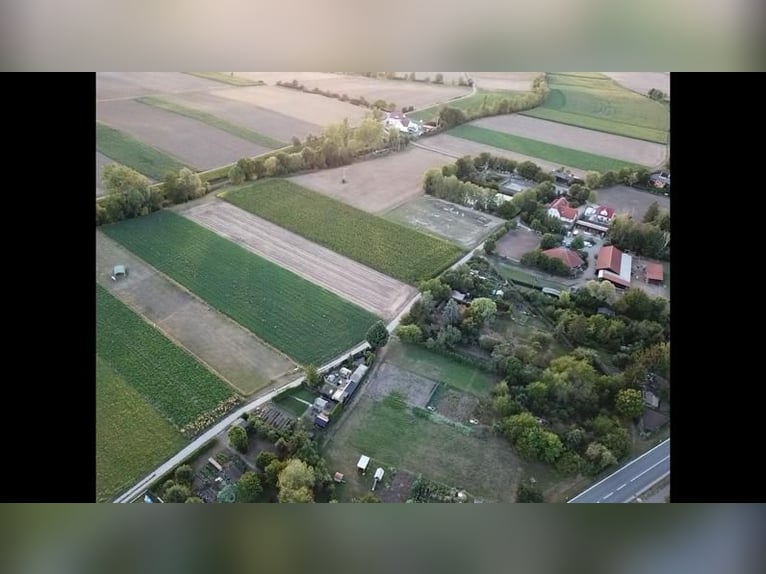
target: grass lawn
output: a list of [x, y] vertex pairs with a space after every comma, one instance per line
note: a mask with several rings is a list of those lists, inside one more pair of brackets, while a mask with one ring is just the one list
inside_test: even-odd
[[107, 501], [180, 449], [186, 442], [178, 430], [160, 414], [102, 358], [96, 355], [96, 499], [100, 502]]
[[151, 96], [143, 97], [136, 99], [141, 103], [155, 107], [194, 119], [243, 139], [270, 149], [277, 149], [288, 145], [284, 143], [249, 129], [242, 126], [236, 125], [205, 112], [167, 101], [161, 98]]
[[218, 196], [239, 207], [360, 263], [405, 282], [412, 283], [435, 276], [459, 258], [462, 252], [460, 248], [452, 244], [384, 219], [307, 189], [288, 180], [278, 179], [268, 179], [226, 191]]
[[494, 109], [497, 104], [504, 99], [508, 99], [512, 101], [522, 101], [530, 96], [531, 92], [521, 91], [499, 91], [483, 90], [479, 89], [476, 94], [464, 98], [446, 102], [435, 106], [407, 114], [407, 116], [420, 121], [427, 121], [435, 119], [438, 117], [440, 109], [445, 106], [461, 109], [469, 115], [473, 115], [480, 111], [485, 102], [488, 109]]
[[625, 88], [607, 76], [591, 73], [584, 74], [574, 73], [547, 73], [547, 80], [550, 92], [542, 106], [519, 113], [530, 116], [595, 130], [664, 144], [668, 142], [669, 125], [669, 110], [667, 106]]
[[144, 143], [131, 136], [100, 122], [96, 122], [96, 147], [97, 151], [117, 162], [129, 167], [157, 181], [161, 180], [168, 171], [177, 171], [186, 166], [183, 162], [168, 154]]
[[291, 389], [277, 397], [273, 398], [273, 402], [297, 417], [300, 417], [310, 406], [304, 403], [313, 403], [317, 396], [307, 389], [301, 386], [296, 389]]
[[489, 259], [493, 266], [502, 277], [511, 281], [516, 281], [531, 286], [539, 288], [548, 287], [560, 290], [569, 290], [568, 286], [553, 280], [543, 279], [526, 272], [524, 269], [510, 262], [504, 261], [495, 257], [490, 257]]
[[451, 129], [447, 132], [451, 135], [549, 161], [553, 163], [581, 169], [603, 172], [611, 170], [618, 170], [624, 167], [637, 168], [635, 164], [590, 153], [559, 146], [527, 138], [472, 125], [464, 124]]
[[201, 226], [171, 211], [162, 210], [149, 215], [102, 227], [104, 233], [267, 342], [302, 364], [321, 364], [364, 339], [367, 330], [378, 318], [371, 313], [253, 253]]
[[499, 377], [473, 367], [432, 352], [420, 346], [392, 341], [391, 348], [387, 350], [386, 360], [402, 368], [433, 380], [436, 380], [455, 388], [477, 396], [487, 396], [494, 385], [499, 381]]
[[96, 342], [97, 352], [120, 376], [146, 399], [154, 408], [180, 428], [233, 395], [231, 388], [209, 371], [192, 356], [169, 340], [101, 286], [96, 284]]
[[191, 75], [220, 82], [235, 86], [251, 86], [266, 85], [263, 81], [250, 80], [250, 79], [240, 76], [234, 75], [233, 73], [215, 72], [186, 72]]

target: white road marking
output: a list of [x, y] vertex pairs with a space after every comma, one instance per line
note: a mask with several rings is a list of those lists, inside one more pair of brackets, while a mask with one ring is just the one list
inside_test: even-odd
[[605, 500], [612, 496], [614, 493], [615, 492], [610, 492], [609, 494], [603, 497], [603, 500]]
[[626, 483], [624, 484], [623, 484], [615, 490], [617, 491], [621, 490], [623, 488], [628, 484]]
[[630, 482], [632, 482], [636, 480], [651, 470], [655, 467], [659, 465], [669, 458], [669, 456], [667, 456], [662, 459], [650, 467], [645, 470], [641, 473], [630, 480]]

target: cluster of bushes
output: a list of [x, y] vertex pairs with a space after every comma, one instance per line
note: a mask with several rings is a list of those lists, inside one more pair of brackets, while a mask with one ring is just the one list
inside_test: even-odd
[[607, 233], [607, 241], [624, 251], [646, 257], [669, 260], [670, 254], [670, 213], [666, 211], [648, 222], [636, 222], [625, 215], [617, 216], [613, 221]]
[[564, 262], [557, 258], [547, 256], [539, 248], [523, 255], [520, 262], [524, 265], [530, 266], [555, 275], [565, 277], [571, 276], [571, 270]]
[[[400, 75], [395, 72], [360, 72], [357, 74], [370, 78], [380, 78], [392, 80], [423, 82], [425, 83], [444, 84], [444, 77], [442, 73], [436, 73], [433, 79], [429, 76], [418, 78], [416, 72], [411, 72], [408, 74]], [[473, 84], [472, 80], [465, 80], [462, 76], [457, 80], [457, 85], [464, 86], [469, 86]]]
[[460, 491], [455, 488], [451, 488], [433, 481], [426, 479], [421, 475], [418, 475], [411, 488], [411, 495], [407, 502], [422, 503], [434, 502], [451, 503], [457, 503], [461, 502], [459, 495]]
[[424, 177], [424, 190], [426, 194], [455, 203], [484, 211], [494, 211], [495, 201], [496, 191], [473, 183], [461, 181], [454, 175], [445, 176], [441, 169], [435, 168], [427, 171]]
[[364, 96], [355, 97], [351, 97], [346, 94], [341, 94], [327, 90], [323, 90], [317, 87], [310, 89], [294, 79], [289, 82], [276, 81], [276, 85], [283, 87], [299, 90], [307, 93], [321, 95], [327, 97], [332, 98], [355, 105], [372, 109], [375, 108], [386, 111], [391, 112], [396, 109], [396, 104], [392, 102], [390, 103], [380, 99], [370, 103]]

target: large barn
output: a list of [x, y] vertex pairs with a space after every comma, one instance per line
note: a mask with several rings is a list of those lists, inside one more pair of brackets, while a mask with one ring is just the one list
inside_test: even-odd
[[623, 253], [614, 246], [602, 246], [598, 254], [595, 269], [599, 280], [608, 280], [617, 287], [625, 289], [630, 287], [631, 280], [632, 256]]

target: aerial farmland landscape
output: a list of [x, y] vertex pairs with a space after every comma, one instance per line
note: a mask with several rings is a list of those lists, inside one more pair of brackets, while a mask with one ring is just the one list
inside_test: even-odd
[[670, 414], [670, 73], [660, 72], [109, 72], [96, 75], [96, 501], [121, 503], [358, 502], [409, 503], [619, 503], [668, 501]]

